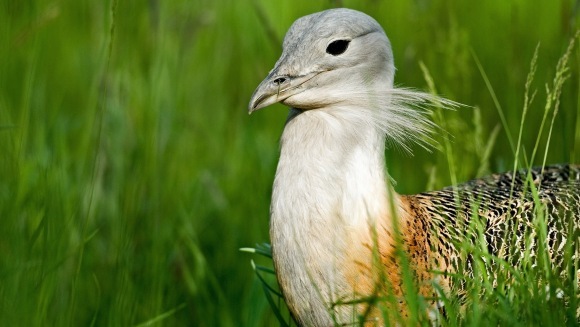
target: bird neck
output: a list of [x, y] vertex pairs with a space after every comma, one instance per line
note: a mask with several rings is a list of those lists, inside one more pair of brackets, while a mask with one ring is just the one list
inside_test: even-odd
[[347, 277], [342, 268], [352, 251], [360, 242], [361, 235], [368, 235], [369, 226], [373, 226], [376, 219], [389, 214], [389, 197], [385, 169], [384, 145], [385, 137], [380, 130], [361, 121], [357, 122], [355, 116], [340, 108], [300, 111], [292, 109], [281, 139], [281, 153], [274, 184], [271, 211], [271, 241], [273, 246], [274, 260], [280, 283], [289, 305], [306, 301], [312, 306], [309, 310], [327, 310], [324, 303], [332, 302], [348, 288]]
[[384, 149], [385, 137], [383, 132], [362, 120], [358, 123], [355, 116], [349, 115], [348, 110], [334, 109], [321, 109], [302, 112], [292, 109], [281, 139], [281, 153], [274, 183], [273, 209], [277, 212], [293, 216], [287, 223], [294, 225], [303, 226], [316, 222], [326, 223], [341, 222], [341, 226], [359, 226], [380, 215], [387, 213], [388, 204]]

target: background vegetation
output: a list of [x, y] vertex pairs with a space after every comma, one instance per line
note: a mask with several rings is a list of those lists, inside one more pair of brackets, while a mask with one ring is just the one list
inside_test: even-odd
[[[430, 153], [415, 148], [414, 156], [388, 150], [389, 171], [398, 182], [397, 191], [412, 194], [492, 172], [512, 169], [515, 154], [508, 139], [517, 139], [524, 100], [524, 87], [535, 47], [539, 44], [537, 74], [530, 88], [539, 90], [525, 120], [522, 143], [528, 157], [539, 134], [544, 148], [547, 133], [539, 129], [545, 103], [545, 84], [552, 81], [558, 61], [578, 27], [578, 1], [549, 1], [425, 1], [282, 1], [196, 0], [0, 1], [0, 325], [11, 326], [162, 326], [269, 326], [276, 323], [249, 262], [254, 257], [237, 249], [268, 241], [268, 208], [271, 187], [286, 110], [280, 104], [248, 117], [246, 107], [252, 92], [277, 59], [283, 34], [298, 16], [341, 5], [368, 12], [383, 25], [392, 42], [398, 69], [396, 80], [399, 85], [428, 90], [420, 62], [429, 70], [439, 94], [473, 107], [439, 114], [436, 118], [449, 133], [447, 150]], [[548, 153], [548, 163], [580, 162], [579, 74], [580, 52], [574, 48]], [[478, 59], [497, 98], [497, 105], [476, 63]]]

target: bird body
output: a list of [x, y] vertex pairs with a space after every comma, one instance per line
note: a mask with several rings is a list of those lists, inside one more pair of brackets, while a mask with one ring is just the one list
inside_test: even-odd
[[[422, 110], [430, 100], [442, 106], [455, 106], [453, 102], [423, 93], [394, 87], [394, 62], [388, 38], [378, 23], [365, 14], [350, 9], [334, 9], [306, 16], [296, 21], [286, 35], [282, 55], [271, 72], [255, 91], [250, 102], [250, 113], [278, 101], [291, 108], [281, 139], [281, 151], [272, 193], [270, 232], [275, 270], [288, 307], [299, 324], [305, 326], [328, 326], [353, 323], [369, 306], [363, 303], [352, 306], [334, 304], [372, 295], [383, 295], [391, 291], [396, 297], [403, 294], [398, 251], [402, 248], [409, 258], [409, 263], [420, 283], [420, 293], [427, 297], [436, 295], [429, 281], [436, 281], [446, 291], [452, 287], [448, 278], [433, 275], [433, 269], [452, 274], [462, 259], [453, 243], [465, 237], [474, 211], [484, 218], [486, 239], [493, 254], [505, 255], [502, 243], [506, 228], [520, 229], [530, 223], [536, 199], [556, 211], [547, 213], [556, 261], [558, 257], [558, 246], [566, 237], [564, 230], [577, 232], [580, 218], [580, 167], [571, 165], [531, 171], [540, 194], [535, 196], [524, 188], [526, 178], [508, 173], [473, 181], [440, 191], [407, 196], [394, 193], [385, 169], [385, 142], [405, 146], [409, 141], [423, 145], [434, 127]], [[368, 314], [369, 324], [380, 323], [380, 316]], [[565, 225], [558, 219], [562, 214], [567, 219]]]

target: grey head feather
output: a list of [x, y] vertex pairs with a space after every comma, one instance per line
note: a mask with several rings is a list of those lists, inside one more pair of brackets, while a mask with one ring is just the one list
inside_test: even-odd
[[[410, 151], [408, 143], [416, 143], [423, 146], [433, 143], [430, 136], [436, 127], [429, 119], [428, 108], [431, 103], [444, 108], [453, 107], [458, 104], [426, 93], [394, 87], [393, 83], [395, 71], [394, 62], [390, 41], [377, 21], [364, 13], [349, 9], [329, 9], [300, 18], [291, 26], [284, 39], [282, 54], [269, 74], [260, 84], [252, 96], [249, 107], [249, 113], [278, 102], [299, 110], [329, 110], [345, 113], [344, 117], [364, 128], [377, 128], [386, 135], [388, 142]], [[331, 53], [329, 46], [338, 39], [347, 45], [343, 52]]]
[[[283, 53], [272, 71], [284, 64], [284, 73], [300, 75], [316, 69], [329, 69], [332, 63], [319, 60], [321, 56], [327, 56], [325, 50], [329, 42], [340, 39], [351, 40], [372, 33], [379, 33], [383, 35], [388, 43], [385, 33], [376, 20], [361, 12], [344, 8], [328, 10], [308, 15], [298, 19], [292, 24], [283, 41]], [[385, 61], [393, 61], [389, 43], [386, 55]], [[308, 67], [309, 64], [320, 62], [316, 67]]]

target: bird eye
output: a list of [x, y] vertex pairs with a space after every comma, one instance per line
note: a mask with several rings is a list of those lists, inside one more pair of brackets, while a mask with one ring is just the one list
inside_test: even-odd
[[337, 56], [345, 52], [349, 46], [350, 40], [335, 40], [328, 45], [326, 49], [326, 52], [334, 56]]

